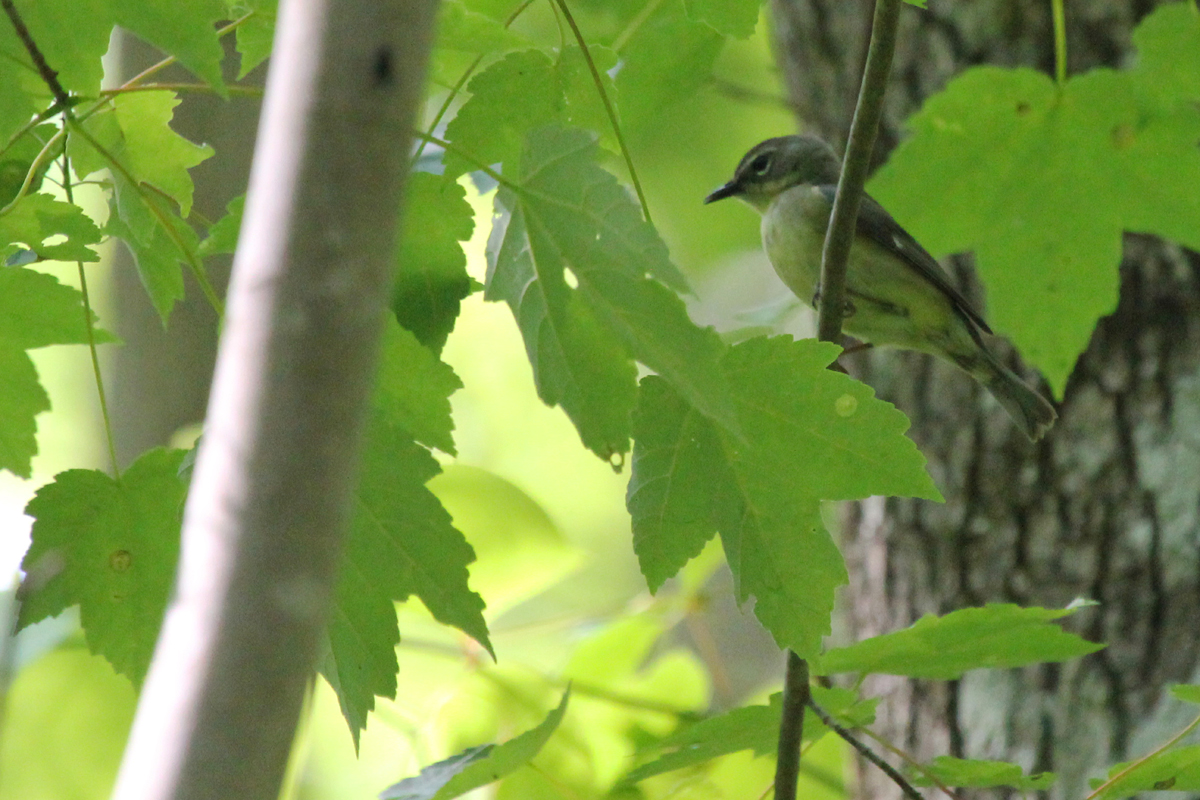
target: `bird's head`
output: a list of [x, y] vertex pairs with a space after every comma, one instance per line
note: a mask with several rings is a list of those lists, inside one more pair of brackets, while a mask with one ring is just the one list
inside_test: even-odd
[[819, 138], [809, 135], [793, 135], [765, 140], [751, 149], [740, 161], [732, 179], [705, 198], [705, 204], [731, 197], [739, 197], [760, 211], [765, 211], [775, 197], [787, 189], [800, 185], [837, 184], [839, 176], [840, 161], [830, 146]]

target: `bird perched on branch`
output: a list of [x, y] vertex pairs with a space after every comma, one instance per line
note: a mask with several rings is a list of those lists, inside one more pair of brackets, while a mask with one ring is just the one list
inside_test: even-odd
[[[916, 350], [932, 354], [962, 369], [987, 389], [1031, 440], [1039, 440], [1058, 417], [1052, 405], [1000, 362], [985, 344], [984, 336], [992, 333], [986, 322], [956, 290], [933, 257], [876, 201], [863, 195], [847, 269], [843, 331], [865, 342]], [[780, 278], [803, 301], [817, 307], [823, 246], [840, 172], [840, 161], [830, 146], [819, 138], [805, 135], [771, 138], [755, 146], [740, 160], [732, 179], [706, 197], [706, 203], [736, 196], [762, 213], [761, 231], [766, 254]]]

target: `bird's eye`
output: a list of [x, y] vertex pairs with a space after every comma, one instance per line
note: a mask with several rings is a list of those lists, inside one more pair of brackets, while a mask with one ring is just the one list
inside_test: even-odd
[[769, 170], [771, 163], [771, 157], [767, 154], [760, 154], [750, 163], [750, 170], [757, 175], [765, 175]]

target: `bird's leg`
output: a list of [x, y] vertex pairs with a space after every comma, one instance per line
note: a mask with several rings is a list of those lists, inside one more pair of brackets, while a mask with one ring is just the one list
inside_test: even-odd
[[874, 346], [871, 342], [863, 342], [859, 341], [846, 347], [843, 351], [842, 355], [848, 355], [868, 350]]
[[[856, 312], [856, 307], [850, 298], [846, 297], [843, 302], [843, 311], [842, 315], [844, 319], [853, 316]], [[811, 304], [812, 308], [820, 310], [821, 290], [820, 285], [818, 284], [812, 298]]]

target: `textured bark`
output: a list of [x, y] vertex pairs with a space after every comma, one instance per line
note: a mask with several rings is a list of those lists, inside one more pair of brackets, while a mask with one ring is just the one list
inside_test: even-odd
[[[1079, 595], [1101, 602], [1068, 622], [1068, 626], [1110, 648], [1084, 660], [1021, 670], [974, 672], [951, 684], [888, 678], [871, 679], [864, 689], [884, 697], [876, 730], [921, 759], [939, 754], [1016, 760], [1031, 769], [1059, 772], [1053, 797], [1082, 797], [1088, 780], [1112, 762], [1145, 752], [1179, 728], [1190, 712], [1163, 698], [1166, 683], [1194, 680], [1200, 656], [1194, 621], [1200, 613], [1200, 524], [1200, 256], [1146, 237], [1126, 236], [1120, 307], [1101, 322], [1069, 385], [1058, 425], [1042, 443], [1030, 446], [986, 394], [960, 373], [922, 356], [883, 351], [855, 358], [852, 369], [913, 418], [913, 433], [948, 503], [876, 499], [850, 509], [844, 543], [852, 578], [844, 602], [848, 635], [856, 639], [906, 626], [920, 616], [993, 601], [1061, 607]], [[1050, 4], [1041, 0], [931, 0], [928, 11], [905, 9], [887, 112], [876, 150], [880, 161], [900, 135], [899, 122], [963, 68], [980, 63], [1053, 69]], [[840, 0], [772, 0], [779, 58], [801, 126], [842, 142], [854, 94], [871, 3]], [[1155, 3], [1111, 1], [1068, 5], [1070, 71], [1123, 64], [1131, 55], [1130, 32]], [[881, 775], [860, 767], [860, 797], [885, 798], [900, 795]], [[956, 260], [955, 273], [972, 290], [970, 270]]]

